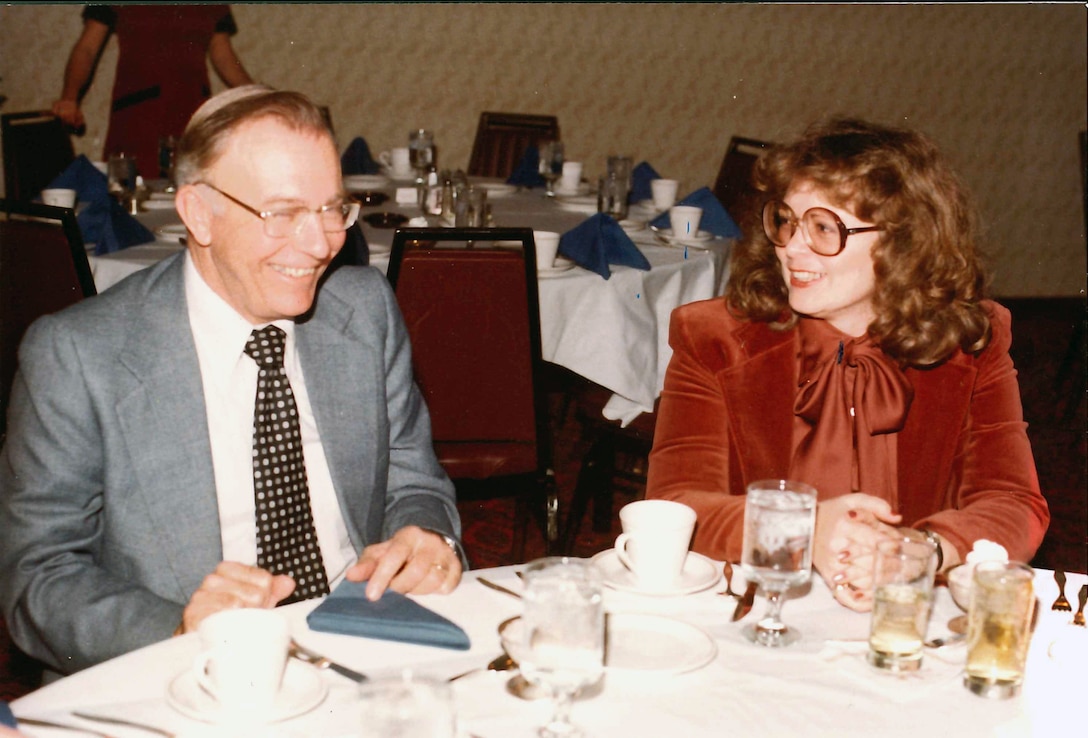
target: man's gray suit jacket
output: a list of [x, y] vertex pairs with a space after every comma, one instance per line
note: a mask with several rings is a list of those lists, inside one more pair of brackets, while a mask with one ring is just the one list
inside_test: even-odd
[[[185, 603], [222, 558], [220, 526], [201, 376], [186, 309], [182, 254], [134, 275], [100, 295], [34, 323], [20, 347], [20, 369], [12, 391], [7, 440], [0, 456], [0, 605], [14, 639], [23, 650], [65, 674], [170, 636], [179, 623]], [[453, 488], [434, 456], [428, 412], [412, 377], [409, 341], [392, 292], [383, 275], [370, 268], [342, 267], [321, 286], [311, 317], [298, 323], [295, 336], [308, 390], [344, 521], [357, 552], [411, 523], [460, 536]]]

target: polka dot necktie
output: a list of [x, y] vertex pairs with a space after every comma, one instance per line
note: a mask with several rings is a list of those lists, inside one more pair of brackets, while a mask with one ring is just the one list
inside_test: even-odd
[[330, 593], [313, 521], [296, 403], [284, 367], [285, 332], [272, 325], [252, 332], [244, 351], [255, 361], [259, 369], [254, 411], [253, 471], [257, 533], [258, 566], [276, 574], [289, 574], [296, 581], [296, 589], [281, 605], [317, 597]]

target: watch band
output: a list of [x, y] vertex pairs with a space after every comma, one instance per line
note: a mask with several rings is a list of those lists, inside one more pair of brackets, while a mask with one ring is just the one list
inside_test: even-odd
[[936, 550], [937, 563], [936, 572], [940, 572], [942, 568], [944, 560], [944, 556], [939, 535], [930, 529], [923, 529], [922, 531], [928, 540], [934, 543]]
[[429, 532], [441, 538], [445, 543], [457, 557], [462, 564], [463, 569], [468, 569], [467, 557], [464, 551], [462, 544], [456, 539], [450, 535], [442, 531], [435, 529], [421, 526], [422, 530]]

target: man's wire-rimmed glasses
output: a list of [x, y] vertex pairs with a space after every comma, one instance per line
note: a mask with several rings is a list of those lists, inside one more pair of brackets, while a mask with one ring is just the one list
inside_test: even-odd
[[763, 208], [762, 219], [765, 233], [774, 246], [785, 247], [800, 226], [805, 244], [815, 253], [826, 256], [836, 256], [845, 249], [847, 238], [855, 234], [883, 230], [882, 226], [867, 226], [848, 228], [833, 211], [820, 207], [809, 208], [799, 219], [787, 204], [777, 199], [766, 203]]
[[323, 230], [327, 233], [343, 232], [355, 223], [360, 210], [360, 204], [356, 202], [344, 202], [328, 205], [315, 209], [311, 209], [304, 206], [291, 206], [264, 211], [258, 210], [208, 182], [201, 181], [196, 183], [206, 186], [262, 220], [265, 235], [274, 238], [282, 238], [298, 235], [304, 226], [308, 214], [316, 214]]

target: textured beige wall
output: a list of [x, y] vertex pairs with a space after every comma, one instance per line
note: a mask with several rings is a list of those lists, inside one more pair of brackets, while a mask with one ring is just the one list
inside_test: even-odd
[[[234, 44], [253, 77], [278, 87], [300, 89], [330, 107], [341, 145], [362, 134], [375, 150], [403, 144], [410, 127], [427, 127], [436, 131], [440, 166], [466, 166], [479, 112], [484, 109], [557, 114], [570, 157], [583, 159], [590, 175], [602, 170], [607, 153], [624, 152], [683, 182], [684, 191], [712, 182], [731, 134], [778, 140], [793, 136], [810, 120], [837, 112], [916, 127], [932, 135], [953, 159], [975, 194], [986, 226], [997, 295], [1084, 295], [1086, 273], [1083, 205], [1076, 136], [1086, 125], [1088, 15], [1083, 4], [949, 5], [571, 4], [447, 4], [234, 5], [239, 28]], [[16, 5], [0, 8], [0, 91], [9, 97], [5, 112], [48, 106], [58, 92], [67, 52], [80, 31], [79, 6]], [[77, 148], [93, 158], [100, 156], [117, 47], [112, 40], [85, 103], [89, 129]]]

